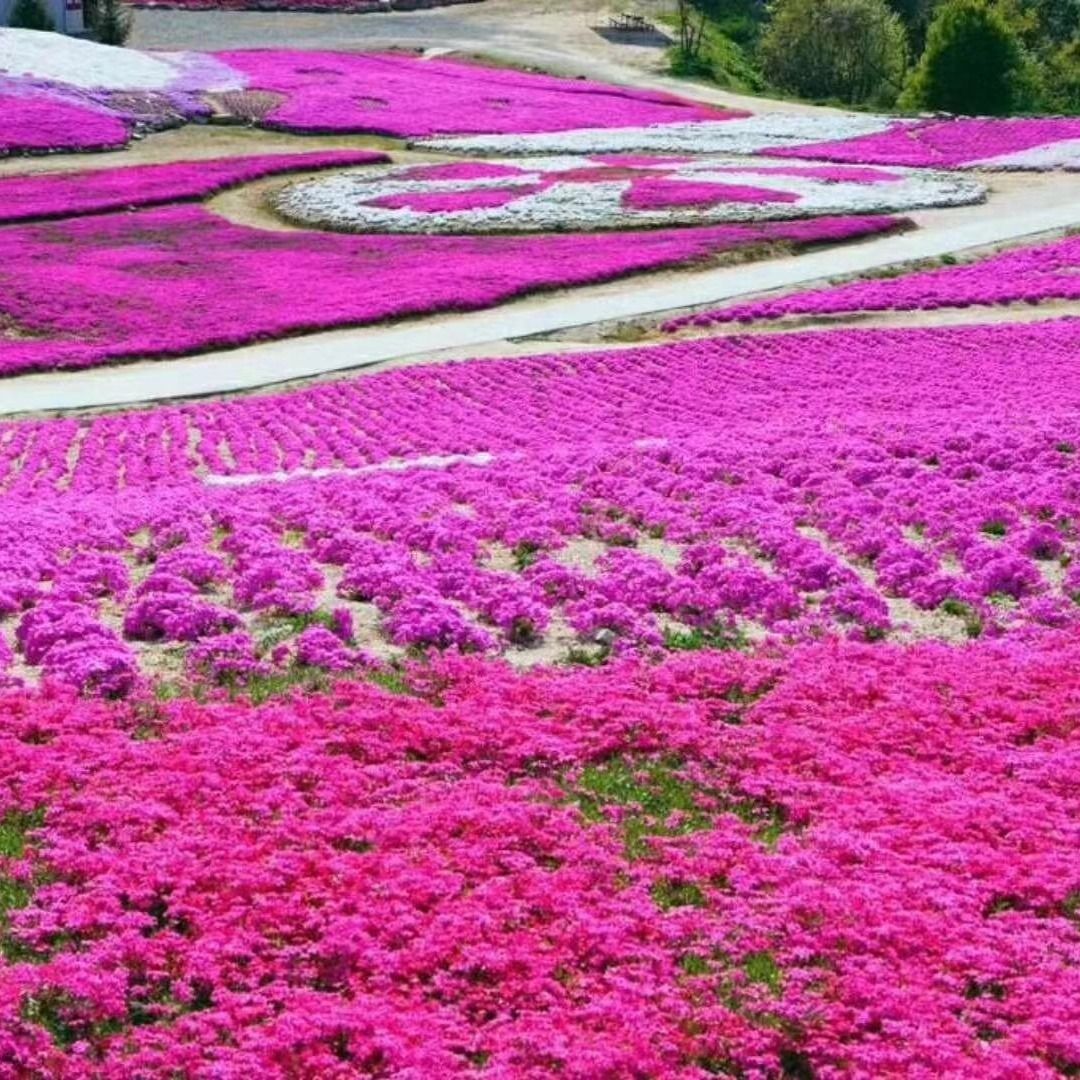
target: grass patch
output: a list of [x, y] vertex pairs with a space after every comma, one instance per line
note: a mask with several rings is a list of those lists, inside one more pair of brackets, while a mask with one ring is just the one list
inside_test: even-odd
[[696, 651], [711, 649], [726, 651], [737, 650], [745, 650], [749, 645], [749, 641], [740, 630], [719, 624], [701, 628], [697, 627], [684, 629], [668, 627], [663, 630], [664, 646], [671, 651]]

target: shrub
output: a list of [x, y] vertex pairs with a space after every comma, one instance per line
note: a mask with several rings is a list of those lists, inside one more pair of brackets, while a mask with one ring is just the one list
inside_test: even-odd
[[131, 16], [125, 5], [118, 0], [96, 0], [93, 28], [98, 41], [106, 45], [121, 46], [126, 42], [130, 34], [132, 26]]
[[1021, 46], [1016, 33], [997, 10], [985, 0], [946, 0], [935, 16], [928, 32], [926, 49], [904, 92], [903, 103], [911, 107], [936, 109], [968, 115], [1004, 115], [1016, 108], [1021, 99], [1024, 63]]
[[9, 24], [12, 28], [45, 31], [55, 31], [55, 25], [44, 8], [40, 0], [17, 0], [11, 12]]
[[907, 67], [907, 45], [903, 24], [882, 0], [775, 0], [770, 11], [770, 22], [761, 40], [760, 53], [765, 76], [779, 89], [814, 99], [837, 99], [849, 103], [895, 100]]

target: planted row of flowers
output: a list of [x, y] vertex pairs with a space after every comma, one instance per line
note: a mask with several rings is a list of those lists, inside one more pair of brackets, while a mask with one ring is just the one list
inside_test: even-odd
[[200, 206], [176, 206], [0, 228], [0, 320], [9, 333], [0, 336], [0, 374], [92, 366], [128, 357], [163, 357], [246, 344], [255, 340], [448, 310], [474, 310], [534, 291], [590, 283], [743, 250], [838, 241], [887, 231], [904, 223], [888, 217], [856, 217], [627, 233], [474, 237], [349, 236], [259, 229], [233, 224]]
[[735, 322], [746, 323], [796, 316], [831, 316], [886, 311], [923, 311], [1023, 303], [1035, 305], [1048, 301], [1080, 299], [1080, 238], [1069, 239], [1007, 251], [966, 264], [848, 283], [714, 309], [668, 321], [663, 328], [670, 332]]
[[383, 153], [343, 150], [289, 154], [259, 155], [127, 167], [0, 177], [0, 223], [76, 216], [205, 199], [224, 190], [273, 175], [384, 163], [389, 160]]
[[895, 213], [920, 208], [973, 204], [986, 196], [983, 185], [945, 173], [893, 173], [862, 168], [788, 166], [704, 157], [693, 160], [563, 157], [519, 162], [504, 160], [426, 166], [398, 165], [307, 180], [288, 186], [275, 196], [274, 205], [285, 217], [305, 225], [360, 232], [425, 233], [546, 232], [764, 221], [833, 214]]
[[305, 667], [366, 668], [411, 649], [498, 652], [529, 663], [743, 643], [757, 639], [812, 640], [823, 635], [955, 641], [1075, 625], [1080, 617], [1076, 509], [1080, 483], [1080, 433], [1074, 408], [1078, 344], [1071, 322], [1043, 326], [793, 335], [694, 341], [648, 349], [408, 369], [280, 396], [103, 418], [9, 424], [0, 436], [0, 481], [13, 514], [3, 530], [0, 595], [11, 677], [65, 681], [92, 692], [123, 694], [165, 659], [182, 674], [228, 681]]
[[1080, 1068], [1078, 720], [1080, 653], [1075, 637], [1054, 635], [1028, 648], [983, 643], [964, 649], [823, 644], [755, 659], [713, 652], [652, 667], [622, 662], [605, 671], [514, 673], [504, 665], [461, 657], [404, 672], [384, 690], [363, 682], [264, 704], [141, 701], [122, 706], [19, 694], [0, 697], [0, 881], [0, 1070], [14, 1076], [280, 1075], [343, 1078], [364, 1075], [543, 1077], [874, 1076], [1066, 1076]]
[[867, 115], [762, 113], [721, 123], [705, 121], [661, 123], [645, 126], [591, 127], [582, 121], [577, 130], [539, 132], [485, 133], [458, 136], [440, 135], [419, 140], [420, 145], [430, 149], [482, 155], [641, 153], [704, 153], [757, 154], [853, 164], [931, 168], [1046, 170], [1080, 166], [1080, 120], [1073, 117], [992, 119], [988, 118], [954, 118], [942, 120], [903, 120]]

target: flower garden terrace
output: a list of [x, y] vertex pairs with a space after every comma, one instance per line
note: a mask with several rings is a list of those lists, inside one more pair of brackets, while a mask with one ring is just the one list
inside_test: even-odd
[[105, 417], [5, 424], [0, 449], [5, 503], [20, 510], [8, 524], [7, 563], [0, 577], [11, 675], [62, 679], [127, 693], [144, 671], [229, 677], [294, 665], [358, 670], [416, 649], [482, 651], [533, 663], [768, 639], [807, 640], [825, 635], [953, 640], [1072, 626], [1080, 612], [1075, 564], [1077, 477], [1075, 323], [1065, 320], [1041, 326], [848, 332], [692, 341], [655, 348], [418, 367], [269, 397]]

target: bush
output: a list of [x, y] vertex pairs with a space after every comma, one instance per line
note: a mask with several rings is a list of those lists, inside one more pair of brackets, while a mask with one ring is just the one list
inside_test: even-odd
[[1025, 78], [1024, 56], [1016, 32], [987, 0], [947, 0], [938, 10], [928, 32], [926, 49], [904, 92], [903, 104], [916, 108], [926, 108], [968, 115], [1005, 115], [1022, 104]]
[[125, 5], [118, 0], [97, 0], [94, 6], [93, 29], [98, 41], [106, 45], [121, 46], [126, 42], [131, 30], [131, 16]]
[[12, 10], [9, 23], [12, 28], [45, 31], [55, 31], [55, 25], [45, 10], [40, 0], [17, 0]]
[[907, 64], [907, 46], [904, 28], [898, 16], [881, 0], [775, 0], [770, 7], [770, 20], [761, 41], [760, 54], [765, 76], [779, 89], [814, 99], [837, 99], [846, 103], [887, 102], [894, 100], [901, 86]]
[[1043, 67], [1042, 88], [1043, 103], [1049, 109], [1056, 112], [1071, 113], [1080, 113], [1080, 40], [1074, 40], [1060, 48], [1047, 59]]

